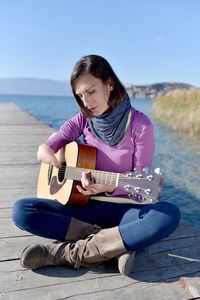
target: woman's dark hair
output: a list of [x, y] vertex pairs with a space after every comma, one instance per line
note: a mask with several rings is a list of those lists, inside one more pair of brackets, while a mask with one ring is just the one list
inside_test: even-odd
[[73, 93], [76, 100], [79, 106], [81, 111], [85, 117], [90, 117], [94, 115], [89, 111], [84, 105], [82, 101], [79, 96], [75, 92], [75, 84], [77, 79], [81, 76], [88, 74], [90, 74], [97, 78], [101, 79], [104, 84], [111, 78], [114, 84], [113, 90], [111, 91], [110, 96], [108, 102], [108, 107], [112, 108], [122, 103], [127, 94], [124, 87], [114, 72], [112, 68], [108, 62], [103, 57], [96, 55], [89, 55], [81, 58], [76, 64], [74, 68], [71, 76], [71, 80], [70, 80]]

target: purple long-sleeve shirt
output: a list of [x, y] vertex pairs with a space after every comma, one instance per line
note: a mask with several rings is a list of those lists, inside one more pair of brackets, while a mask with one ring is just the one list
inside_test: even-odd
[[[89, 127], [88, 122], [81, 112], [76, 115], [72, 118], [64, 123], [64, 124], [56, 134], [45, 143], [47, 145], [56, 152], [65, 145], [65, 144], [75, 140], [83, 134], [85, 144], [93, 146], [97, 148], [97, 152], [96, 169], [104, 171], [124, 173], [124, 172], [133, 170], [134, 167], [138, 167], [142, 170], [145, 166], [151, 168], [155, 146], [153, 130], [153, 126], [149, 119], [142, 113], [131, 107], [132, 113], [129, 127], [124, 137], [120, 143], [114, 146], [108, 146], [96, 138], [92, 133]], [[112, 195], [112, 196], [125, 195], [129, 194], [119, 187], [118, 187]]]

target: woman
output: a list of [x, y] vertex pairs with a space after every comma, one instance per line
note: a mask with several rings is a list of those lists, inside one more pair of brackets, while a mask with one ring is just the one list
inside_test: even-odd
[[[81, 185], [77, 185], [77, 190], [84, 195], [89, 195], [90, 199], [86, 207], [68, 205], [64, 206], [58, 202], [46, 199], [23, 199], [16, 202], [13, 208], [13, 220], [17, 226], [34, 234], [44, 237], [59, 240], [45, 245], [38, 244], [29, 246], [22, 252], [21, 263], [24, 268], [35, 269], [43, 266], [67, 264], [77, 269], [81, 267], [90, 267], [104, 262], [117, 256], [119, 271], [123, 274], [128, 275], [132, 268], [135, 250], [149, 246], [166, 237], [176, 229], [180, 220], [180, 211], [174, 204], [167, 202], [160, 202], [142, 205], [133, 203], [117, 203], [106, 201], [107, 199], [128, 198], [128, 193], [117, 186], [98, 184], [92, 180], [90, 172], [82, 173]], [[151, 167], [154, 150], [154, 144], [153, 127], [150, 121], [145, 115], [131, 107], [130, 100], [125, 90], [109, 64], [104, 58], [96, 55], [88, 55], [79, 60], [75, 66], [71, 76], [71, 84], [74, 96], [80, 108], [80, 113], [67, 121], [55, 135], [38, 148], [38, 160], [60, 168], [61, 164], [56, 158], [55, 153], [66, 144], [77, 139], [83, 134], [84, 143], [97, 148], [97, 157], [96, 168], [100, 170], [121, 173], [132, 170], [135, 166], [141, 170], [145, 167]], [[104, 201], [97, 201], [99, 194], [104, 196]]]

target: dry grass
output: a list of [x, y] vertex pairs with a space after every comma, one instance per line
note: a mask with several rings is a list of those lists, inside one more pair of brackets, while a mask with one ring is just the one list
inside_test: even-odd
[[200, 90], [196, 89], [192, 89], [188, 91], [177, 90], [168, 93], [163, 96], [157, 97], [153, 105], [152, 113], [153, 117], [157, 119], [162, 123], [166, 125], [175, 130], [181, 131], [186, 133], [192, 136], [200, 135]]

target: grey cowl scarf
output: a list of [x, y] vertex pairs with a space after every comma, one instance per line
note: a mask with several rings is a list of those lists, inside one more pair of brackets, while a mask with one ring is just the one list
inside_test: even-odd
[[110, 146], [114, 146], [115, 145], [121, 140], [124, 135], [128, 118], [129, 113], [131, 108], [130, 98], [127, 96], [123, 102], [118, 106], [117, 106], [112, 109], [110, 109], [99, 116], [88, 118], [88, 120], [89, 126], [93, 134], [101, 141], [106, 144]]

